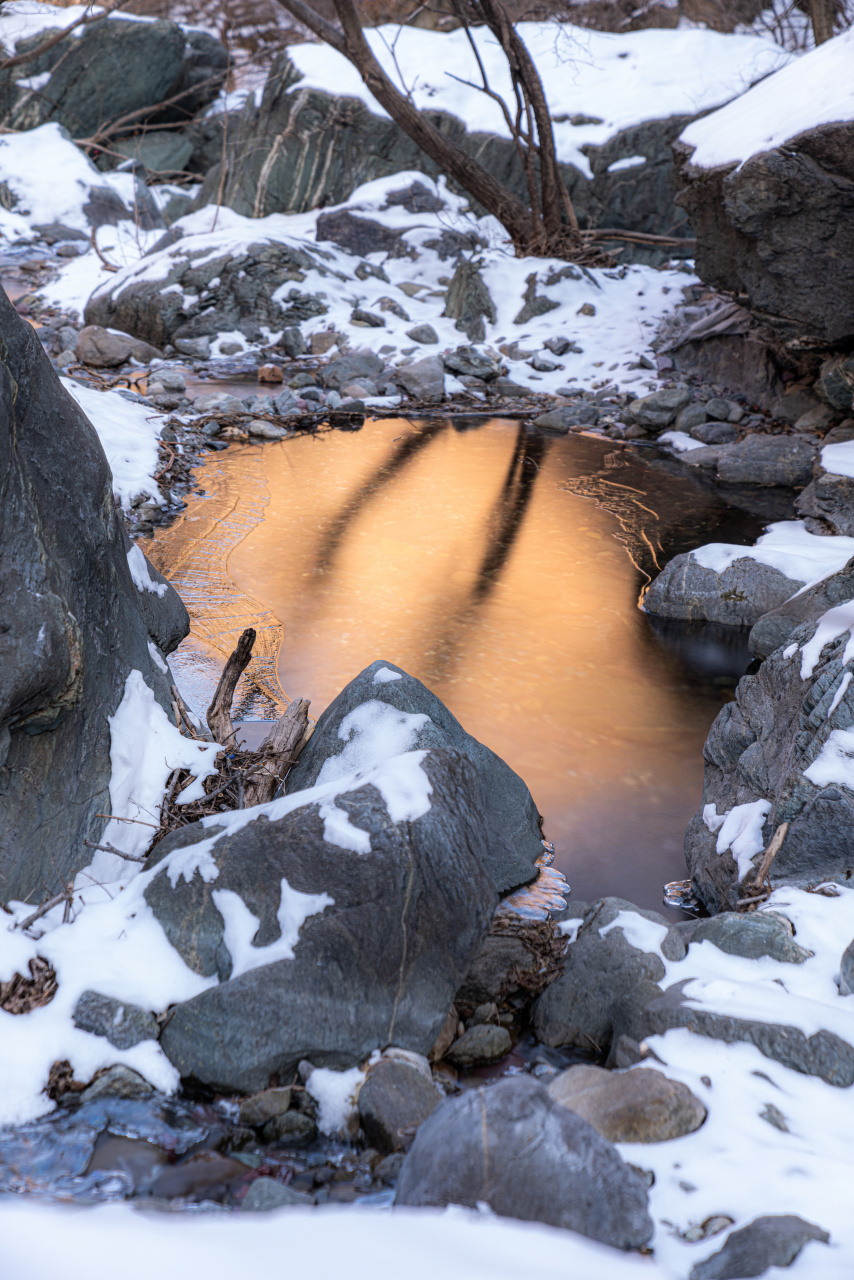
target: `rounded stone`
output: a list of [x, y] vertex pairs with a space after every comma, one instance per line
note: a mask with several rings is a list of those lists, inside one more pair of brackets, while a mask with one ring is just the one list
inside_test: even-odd
[[671, 1140], [693, 1132], [704, 1123], [707, 1113], [705, 1107], [684, 1084], [671, 1080], [656, 1070], [645, 1068], [619, 1072], [611, 1072], [595, 1066], [579, 1065], [564, 1071], [549, 1084], [548, 1091], [555, 1101], [588, 1121], [601, 1136], [612, 1142], [650, 1143]]
[[466, 1068], [489, 1065], [505, 1057], [510, 1051], [512, 1044], [510, 1035], [504, 1027], [486, 1024], [472, 1026], [454, 1043], [445, 1056], [454, 1066]]
[[316, 1124], [309, 1115], [297, 1111], [288, 1111], [270, 1119], [263, 1127], [262, 1136], [265, 1143], [291, 1147], [306, 1145], [315, 1139], [317, 1132]]

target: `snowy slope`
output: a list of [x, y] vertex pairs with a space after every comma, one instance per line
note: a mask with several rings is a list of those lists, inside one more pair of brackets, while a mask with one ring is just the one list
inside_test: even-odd
[[682, 142], [695, 148], [691, 163], [704, 168], [743, 162], [756, 153], [774, 148], [805, 131], [831, 122], [854, 121], [854, 27], [786, 66], [719, 110], [689, 125], [680, 137]]
[[[599, 145], [630, 124], [680, 114], [693, 114], [725, 103], [764, 76], [786, 65], [793, 57], [769, 39], [751, 35], [726, 35], [704, 30], [645, 30], [617, 35], [556, 23], [520, 23], [517, 27], [537, 63], [555, 123], [555, 137], [559, 159], [592, 176], [589, 161], [580, 148], [588, 144]], [[387, 26], [367, 30], [366, 37], [380, 63], [395, 82], [410, 89], [417, 107], [446, 110], [463, 120], [469, 130], [509, 136], [500, 107], [477, 89], [459, 82], [480, 83], [477, 66], [463, 30], [446, 34], [416, 28]], [[386, 114], [365, 87], [356, 71], [344, 57], [324, 44], [291, 45], [288, 53], [304, 78], [291, 92], [307, 87], [360, 98], [375, 114]], [[494, 38], [484, 27], [471, 31], [493, 88], [512, 100], [506, 61]], [[577, 115], [596, 118], [599, 122], [573, 125], [567, 117]]]

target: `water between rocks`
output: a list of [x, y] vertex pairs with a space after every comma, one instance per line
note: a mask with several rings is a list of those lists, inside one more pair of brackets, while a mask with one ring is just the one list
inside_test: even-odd
[[331, 431], [264, 446], [234, 446], [210, 459], [197, 475], [205, 494], [192, 497], [178, 521], [145, 544], [146, 552], [179, 589], [193, 617], [193, 633], [174, 657], [175, 674], [198, 711], [205, 709], [225, 656], [245, 625], [259, 630], [258, 651], [239, 692], [237, 715], [252, 720], [274, 718], [285, 694], [310, 697], [314, 716], [369, 662], [383, 657], [423, 680], [471, 732], [503, 757], [528, 782], [576, 900], [613, 893], [660, 910], [662, 883], [685, 876], [682, 833], [701, 796], [703, 742], [711, 722], [747, 664], [746, 637], [740, 630], [660, 623], [637, 607], [643, 585], [673, 555], [707, 541], [751, 542], [762, 528], [759, 515], [729, 504], [704, 477], [646, 447], [629, 448], [595, 436], [545, 437], [510, 421], [474, 418], [436, 421], [376, 420], [357, 432]]

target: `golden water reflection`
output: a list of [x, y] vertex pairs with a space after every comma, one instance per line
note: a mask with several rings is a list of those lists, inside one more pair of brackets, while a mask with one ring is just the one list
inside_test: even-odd
[[[662, 881], [684, 875], [681, 837], [700, 796], [703, 740], [721, 701], [688, 682], [681, 668], [650, 640], [647, 621], [635, 606], [642, 578], [616, 536], [615, 516], [561, 486], [601, 465], [607, 442], [576, 437], [548, 442], [504, 421], [458, 431], [450, 423], [424, 424], [370, 422], [360, 433], [337, 432], [294, 439], [263, 449], [269, 496], [263, 519], [230, 554], [227, 571], [242, 592], [268, 609], [284, 628], [277, 672], [287, 694], [309, 696], [316, 715], [362, 667], [381, 657], [423, 679], [473, 734], [499, 753], [529, 783], [576, 899], [611, 892], [657, 907]], [[661, 507], [675, 482], [657, 479]], [[227, 470], [227, 453], [216, 464]]]

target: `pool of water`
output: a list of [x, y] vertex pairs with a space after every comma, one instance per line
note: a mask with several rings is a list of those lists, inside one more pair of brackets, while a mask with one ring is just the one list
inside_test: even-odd
[[509, 421], [480, 419], [461, 422], [370, 421], [359, 433], [338, 431], [217, 453], [199, 475], [205, 494], [193, 498], [177, 524], [158, 532], [145, 550], [182, 593], [193, 617], [193, 637], [178, 653], [178, 668], [201, 710], [212, 680], [243, 626], [257, 626], [260, 652], [251, 669], [240, 714], [262, 719], [276, 714], [280, 692], [309, 697], [316, 716], [351, 678], [375, 658], [390, 661], [423, 680], [473, 734], [501, 755], [529, 784], [576, 900], [611, 893], [660, 909], [662, 883], [683, 876], [682, 833], [701, 796], [703, 742], [711, 722], [747, 663], [745, 635], [737, 630], [665, 626], [647, 617], [637, 605], [645, 582], [674, 554], [708, 540], [752, 541], [761, 527], [758, 517], [726, 503], [703, 479], [647, 450], [580, 435], [548, 439]]

